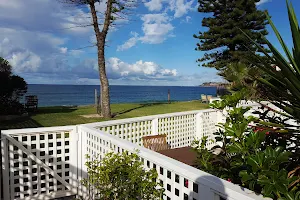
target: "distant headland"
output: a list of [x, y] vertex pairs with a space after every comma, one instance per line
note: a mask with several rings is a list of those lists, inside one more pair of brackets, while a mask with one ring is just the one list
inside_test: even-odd
[[229, 83], [219, 82], [205, 82], [203, 83], [199, 86], [206, 87], [226, 87], [230, 84]]

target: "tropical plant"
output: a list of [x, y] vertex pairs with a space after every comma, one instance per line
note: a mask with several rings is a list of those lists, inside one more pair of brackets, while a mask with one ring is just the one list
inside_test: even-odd
[[[290, 27], [293, 41], [292, 53], [272, 21], [266, 13], [269, 22], [285, 54], [283, 55], [276, 49], [272, 43], [265, 38], [264, 39], [271, 52], [271, 55], [266, 51], [246, 33], [246, 36], [262, 51], [266, 58], [267, 59], [261, 59], [259, 55], [252, 51], [252, 55], [256, 55], [256, 59], [251, 59], [252, 64], [265, 72], [265, 76], [256, 79], [266, 88], [264, 99], [269, 101], [283, 111], [281, 112], [277, 111], [267, 106], [263, 106], [267, 109], [264, 113], [260, 113], [260, 118], [269, 123], [271, 122], [271, 127], [277, 127], [277, 133], [278, 137], [274, 138], [277, 144], [280, 142], [282, 146], [284, 142], [289, 148], [289, 151], [294, 152], [293, 162], [294, 168], [300, 167], [300, 136], [299, 132], [300, 126], [299, 127], [300, 119], [300, 30], [298, 21], [292, 4], [287, 0], [286, 2], [288, 13]], [[270, 117], [269, 112], [278, 113], [281, 117]], [[269, 127], [270, 127], [270, 124], [262, 124]], [[299, 176], [297, 182], [300, 182]], [[271, 61], [272, 65], [269, 64]]]
[[120, 200], [118, 199], [127, 200], [137, 199], [142, 200], [152, 200], [161, 199], [164, 191], [160, 184], [157, 182], [158, 175], [155, 169], [146, 170], [143, 168], [143, 164], [140, 160], [139, 156], [135, 153], [129, 153], [127, 150], [122, 153], [115, 153], [111, 152], [106, 154], [104, 158], [100, 160], [88, 157], [89, 161], [86, 162], [88, 178], [82, 180], [83, 185], [89, 189], [91, 195], [89, 199]]
[[[292, 54], [288, 47], [285, 43], [282, 37], [270, 18], [270, 16], [266, 13], [267, 18], [279, 41], [286, 55], [286, 56], [280, 54], [279, 50], [277, 50], [271, 42], [264, 38], [265, 43], [267, 44], [272, 54], [269, 56], [269, 52], [262, 48], [260, 44], [255, 41], [255, 39], [251, 39], [251, 36], [245, 33], [248, 38], [256, 45], [265, 56], [265, 59], [261, 59], [260, 55], [257, 55], [255, 51], [251, 51], [254, 56], [255, 54], [256, 58], [249, 61], [255, 66], [259, 68], [265, 72], [267, 76], [256, 78], [260, 83], [269, 88], [266, 92], [265, 99], [270, 101], [279, 108], [288, 114], [290, 118], [292, 118], [300, 122], [300, 33], [299, 24], [296, 17], [292, 4], [287, 1], [288, 15], [293, 39], [293, 43]], [[272, 65], [268, 64], [272, 62]]]

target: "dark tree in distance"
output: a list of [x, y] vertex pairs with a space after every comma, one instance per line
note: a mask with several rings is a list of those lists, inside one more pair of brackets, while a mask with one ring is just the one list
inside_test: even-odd
[[226, 76], [223, 72], [227, 70], [227, 66], [231, 63], [236, 63], [238, 62], [247, 64], [250, 56], [253, 56], [248, 50], [259, 52], [259, 49], [254, 45], [248, 41], [242, 31], [243, 31], [263, 47], [266, 44], [262, 37], [268, 34], [266, 29], [267, 21], [265, 13], [262, 11], [257, 9], [256, 4], [261, 0], [198, 0], [199, 4], [198, 11], [202, 13], [209, 13], [213, 15], [202, 20], [202, 26], [208, 28], [208, 30], [204, 32], [199, 32], [199, 35], [194, 35], [195, 38], [199, 39], [196, 50], [201, 51], [206, 51], [205, 55], [197, 60], [198, 62], [202, 63], [202, 66], [216, 68], [222, 76]]
[[19, 103], [20, 98], [27, 92], [27, 84], [23, 78], [12, 73], [12, 68], [8, 61], [3, 58], [0, 57], [0, 115], [16, 114], [20, 114], [23, 112], [23, 108], [22, 104]]

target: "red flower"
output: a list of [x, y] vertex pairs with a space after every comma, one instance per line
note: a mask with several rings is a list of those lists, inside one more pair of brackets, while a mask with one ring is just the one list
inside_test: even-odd
[[227, 179], [228, 182], [232, 182], [230, 178]]
[[266, 135], [269, 135], [270, 134], [269, 130], [267, 133], [266, 131]]

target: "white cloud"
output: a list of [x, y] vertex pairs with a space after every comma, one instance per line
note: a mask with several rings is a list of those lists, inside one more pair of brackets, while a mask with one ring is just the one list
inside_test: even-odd
[[145, 7], [147, 7], [149, 11], [161, 11], [164, 6], [164, 4], [168, 4], [168, 6], [166, 6], [166, 11], [169, 10], [173, 12], [174, 12], [174, 18], [179, 18], [183, 16], [189, 12], [190, 11], [195, 9], [196, 5], [195, 3], [194, 5], [195, 0], [152, 0], [144, 2]]
[[62, 54], [66, 54], [68, 50], [68, 48], [66, 47], [62, 47], [61, 46], [60, 51]]
[[186, 16], [186, 22], [189, 23], [191, 19], [191, 17], [190, 16]]
[[14, 46], [8, 38], [4, 38], [2, 42], [0, 42], [0, 56], [5, 58], [9, 61], [13, 68], [13, 71], [17, 73], [24, 72], [33, 72], [37, 71], [40, 66], [41, 62], [41, 58], [39, 56], [32, 52], [25, 49]]
[[189, 16], [187, 16], [183, 19], [181, 19], [180, 23], [191, 23], [191, 17]]
[[142, 17], [142, 19], [144, 22], [142, 28], [144, 35], [140, 39], [143, 43], [154, 44], [158, 44], [163, 42], [167, 37], [171, 35], [171, 32], [174, 28], [170, 22], [170, 19], [167, 14], [147, 14]]
[[163, 2], [166, 2], [166, 0], [151, 0], [149, 1], [144, 3], [145, 7], [147, 7], [149, 11], [160, 11], [163, 7]]
[[258, 6], [266, 3], [273, 1], [271, 0], [261, 0], [255, 4]]
[[186, 14], [191, 10], [193, 10], [195, 5], [193, 5], [194, 1], [195, 0], [186, 1], [188, 0], [170, 0], [169, 5], [170, 3], [170, 10], [175, 12], [174, 15], [175, 18], [179, 18]]
[[139, 34], [135, 32], [131, 32], [131, 34], [133, 37], [128, 40], [123, 44], [118, 46], [117, 49], [117, 51], [123, 51], [128, 49], [134, 46], [135, 46], [139, 39]]
[[108, 73], [109, 78], [114, 79], [124, 78], [135, 79], [163, 79], [169, 77], [173, 77], [177, 75], [177, 70], [175, 69], [165, 69], [161, 67], [157, 64], [153, 62], [145, 62], [141, 60], [138, 61], [132, 64], [131, 64], [124, 62], [118, 58], [114, 57], [113, 57], [108, 60]]
[[22, 72], [26, 72], [30, 71], [33, 72], [37, 71], [40, 66], [41, 62], [41, 61], [40, 57], [33, 53], [26, 50], [23, 52], [17, 52], [11, 55], [11, 59], [10, 57], [8, 60], [13, 67], [14, 71], [18, 73]]
[[159, 44], [166, 40], [169, 37], [175, 36], [171, 33], [174, 28], [172, 24], [169, 22], [171, 21], [169, 17], [166, 13], [161, 13], [163, 14], [146, 14], [142, 16], [143, 25], [142, 26], [143, 35], [139, 37], [137, 33], [131, 33], [133, 36], [123, 44], [118, 46], [117, 51], [121, 51], [126, 50], [136, 45], [139, 40], [143, 43], [152, 44]]

